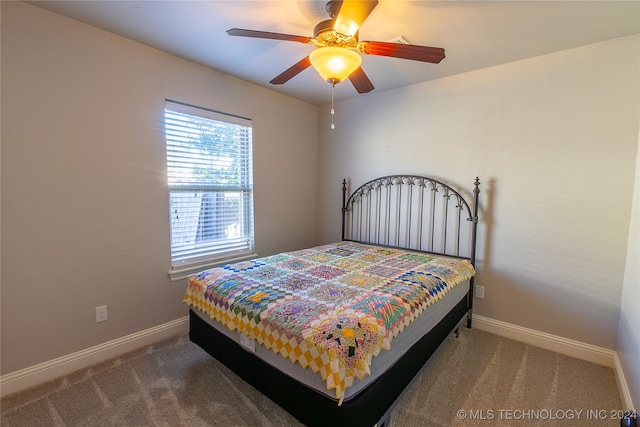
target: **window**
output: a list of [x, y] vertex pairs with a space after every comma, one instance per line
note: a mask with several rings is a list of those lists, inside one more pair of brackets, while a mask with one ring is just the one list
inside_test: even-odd
[[171, 255], [171, 279], [177, 279], [206, 266], [227, 260], [250, 256], [254, 249], [253, 226], [252, 161], [252, 136], [250, 120], [166, 100], [165, 113], [165, 124], [170, 213]]

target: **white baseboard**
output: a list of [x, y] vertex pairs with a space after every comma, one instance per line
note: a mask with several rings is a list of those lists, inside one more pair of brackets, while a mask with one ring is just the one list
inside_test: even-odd
[[54, 379], [78, 370], [140, 348], [185, 332], [188, 330], [188, 316], [129, 335], [77, 352], [4, 375], [0, 376], [0, 396], [5, 396]]
[[[188, 331], [188, 316], [167, 323], [46, 362], [1, 376], [0, 381], [0, 396], [5, 396], [45, 382], [134, 350], [184, 332]], [[473, 327], [482, 330], [556, 352], [613, 368], [615, 372], [618, 386], [626, 408], [634, 408], [623, 371], [616, 352], [614, 351], [500, 321], [473, 314]]]
[[614, 359], [614, 367], [618, 386], [624, 405], [622, 409], [629, 409], [627, 410], [638, 409], [634, 406], [624, 372], [617, 353], [616, 352]]
[[473, 314], [473, 327], [485, 331], [569, 356], [613, 368], [615, 373], [617, 384], [626, 409], [632, 409], [633, 405], [630, 393], [618, 356], [615, 351], [565, 338], [481, 316]]
[[614, 364], [615, 351], [592, 345], [569, 339], [531, 329], [473, 314], [473, 326], [478, 329], [482, 330], [529, 344], [562, 354], [613, 368]]

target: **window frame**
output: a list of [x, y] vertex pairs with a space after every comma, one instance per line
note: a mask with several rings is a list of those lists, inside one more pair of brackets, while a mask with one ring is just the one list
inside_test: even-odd
[[[250, 119], [188, 104], [166, 99], [164, 113], [164, 135], [167, 160], [167, 178], [171, 266], [168, 272], [171, 281], [179, 280], [209, 267], [256, 257], [255, 247], [253, 196], [253, 177], [252, 128]], [[178, 208], [190, 221], [191, 234], [196, 235], [193, 230], [194, 223], [198, 230], [205, 228], [215, 231], [220, 236], [226, 212], [231, 212], [232, 218], [240, 220], [232, 224], [240, 230], [239, 237], [229, 238], [230, 230], [225, 230], [226, 238], [202, 241], [207, 238], [185, 242], [185, 226], [175, 225], [174, 218], [179, 219]], [[226, 170], [222, 167], [215, 168], [215, 158], [224, 157], [213, 153], [222, 146], [228, 147], [215, 153], [229, 154], [237, 169], [231, 175], [231, 183], [219, 178], [231, 169]], [[222, 209], [220, 214], [213, 214], [214, 220], [203, 218], [207, 203], [214, 206], [221, 204], [225, 207], [239, 204], [228, 211]], [[206, 176], [201, 178], [194, 177], [194, 165], [201, 167], [200, 157], [211, 166], [203, 169]], [[218, 134], [215, 130], [208, 139], [198, 127], [211, 121], [210, 131], [219, 126], [222, 132]], [[197, 197], [201, 198], [189, 207], [179, 207], [189, 197]], [[198, 153], [191, 147], [185, 156], [185, 148], [190, 144], [198, 148]], [[181, 137], [177, 132], [188, 130], [189, 137]], [[231, 143], [222, 134], [230, 131]], [[178, 118], [187, 119], [181, 124], [176, 124]], [[200, 140], [195, 140], [193, 135], [199, 133]], [[188, 121], [189, 116], [194, 117], [193, 123]], [[183, 180], [175, 176], [189, 176]], [[186, 161], [176, 161], [187, 157]]]

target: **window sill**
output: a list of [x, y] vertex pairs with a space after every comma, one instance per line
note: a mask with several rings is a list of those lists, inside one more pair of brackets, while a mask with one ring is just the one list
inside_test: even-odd
[[245, 260], [257, 258], [259, 254], [251, 253], [246, 255], [216, 260], [211, 262], [188, 266], [181, 268], [173, 269], [168, 271], [169, 279], [173, 282], [187, 278], [189, 275], [203, 271], [207, 269], [224, 265]]

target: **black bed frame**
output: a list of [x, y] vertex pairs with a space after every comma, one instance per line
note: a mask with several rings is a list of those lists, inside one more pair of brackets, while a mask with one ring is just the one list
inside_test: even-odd
[[[430, 357], [466, 316], [467, 327], [471, 327], [473, 284], [472, 277], [468, 293], [436, 326], [409, 349], [398, 362], [360, 393], [338, 406], [337, 401], [305, 386], [245, 350], [190, 310], [190, 339], [254, 387], [307, 426], [329, 426], [388, 426], [392, 409], [412, 380]], [[478, 218], [479, 179], [475, 179], [473, 193], [473, 212], [463, 197], [449, 185], [432, 178], [409, 175], [394, 175], [374, 179], [361, 186], [347, 198], [347, 180], [342, 181], [342, 240], [376, 244], [468, 259], [475, 267], [475, 252]], [[468, 238], [470, 242], [468, 248], [460, 242]]]

